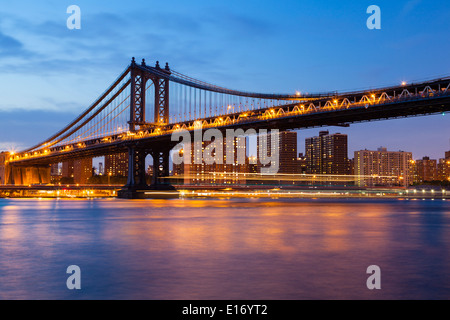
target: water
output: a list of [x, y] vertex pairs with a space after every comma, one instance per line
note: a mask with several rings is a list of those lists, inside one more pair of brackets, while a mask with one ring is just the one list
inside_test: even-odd
[[[0, 199], [0, 299], [271, 299], [450, 299], [450, 201], [436, 200], [227, 200], [154, 200], [133, 201], [113, 199], [81, 200], [44, 200]], [[66, 286], [68, 265], [78, 265], [81, 269], [81, 290], [68, 290]], [[368, 290], [366, 268], [371, 265], [378, 265], [381, 269], [381, 290]]]

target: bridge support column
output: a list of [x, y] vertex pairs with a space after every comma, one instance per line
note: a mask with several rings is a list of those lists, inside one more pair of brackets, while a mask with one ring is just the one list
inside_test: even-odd
[[174, 190], [174, 187], [166, 181], [165, 182], [163, 177], [168, 176], [170, 172], [169, 167], [170, 149], [164, 148], [166, 149], [162, 149], [152, 150], [151, 153], [153, 160], [153, 174], [151, 188], [159, 190]]
[[[169, 153], [170, 149], [159, 151], [142, 149], [134, 145], [128, 147], [129, 161], [128, 179], [126, 184], [118, 193], [118, 198], [131, 199], [162, 198], [178, 198], [178, 193], [173, 186], [163, 183], [159, 178], [169, 174]], [[145, 158], [150, 153], [153, 157], [154, 167], [152, 180], [152, 184], [149, 186], [146, 181]]]
[[129, 159], [128, 162], [128, 178], [126, 187], [131, 188], [145, 188], [147, 187], [145, 171], [145, 160], [147, 153], [143, 150], [136, 149], [136, 146], [130, 146], [128, 152]]

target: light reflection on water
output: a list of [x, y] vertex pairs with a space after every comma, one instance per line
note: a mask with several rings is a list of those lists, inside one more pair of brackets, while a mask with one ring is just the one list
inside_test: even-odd
[[[367, 200], [159, 200], [34, 200], [0, 199], [0, 299], [450, 299], [450, 254], [450, 201]], [[66, 267], [73, 264], [79, 265], [82, 271], [82, 290], [72, 292], [66, 288]], [[372, 264], [380, 265], [382, 273], [382, 290], [368, 291], [366, 268]]]

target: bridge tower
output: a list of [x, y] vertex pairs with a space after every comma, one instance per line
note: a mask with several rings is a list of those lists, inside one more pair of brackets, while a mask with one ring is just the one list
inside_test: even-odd
[[[147, 128], [149, 125], [155, 127], [163, 126], [169, 123], [169, 78], [171, 74], [168, 62], [163, 70], [157, 61], [155, 67], [150, 69], [155, 72], [149, 72], [144, 59], [139, 67], [133, 56], [130, 68], [131, 74], [130, 114], [129, 129], [130, 132], [136, 132], [143, 128]], [[161, 181], [161, 177], [169, 175], [169, 159], [171, 147], [166, 144], [156, 144], [152, 146], [142, 146], [137, 142], [131, 142], [128, 146], [129, 163], [128, 178], [126, 186], [119, 193], [119, 197], [126, 198], [140, 198], [145, 197], [143, 193], [137, 191], [152, 190], [174, 190], [174, 187]], [[152, 81], [155, 92], [155, 98], [154, 123], [147, 123], [145, 114], [146, 106], [146, 86], [148, 81]], [[153, 159], [153, 175], [151, 184], [149, 187], [146, 180], [145, 159], [149, 153]]]

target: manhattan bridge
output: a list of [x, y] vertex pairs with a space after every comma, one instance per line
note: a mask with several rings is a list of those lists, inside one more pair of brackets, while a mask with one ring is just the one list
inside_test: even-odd
[[[6, 164], [9, 169], [6, 183], [20, 185], [26, 172], [34, 171], [38, 183], [42, 182], [41, 175], [45, 175], [51, 164], [72, 160], [128, 152], [128, 181], [122, 190], [123, 197], [132, 197], [137, 190], [172, 188], [163, 179], [169, 175], [169, 164], [170, 152], [178, 142], [171, 140], [171, 134], [184, 129], [192, 134], [196, 130], [218, 129], [223, 132], [227, 129], [270, 129], [289, 130], [328, 126], [347, 126], [352, 123], [443, 113], [450, 110], [450, 76], [418, 83], [403, 83], [396, 86], [349, 92], [327, 92], [315, 94], [273, 94], [249, 92], [229, 89], [195, 79], [171, 69], [167, 63], [161, 67], [157, 61], [155, 66], [147, 65], [144, 59], [139, 63], [133, 58], [131, 62], [110, 86], [88, 107], [71, 122], [49, 138], [27, 149], [9, 155]], [[146, 185], [145, 159], [148, 154], [153, 158], [153, 174], [151, 186]]]

